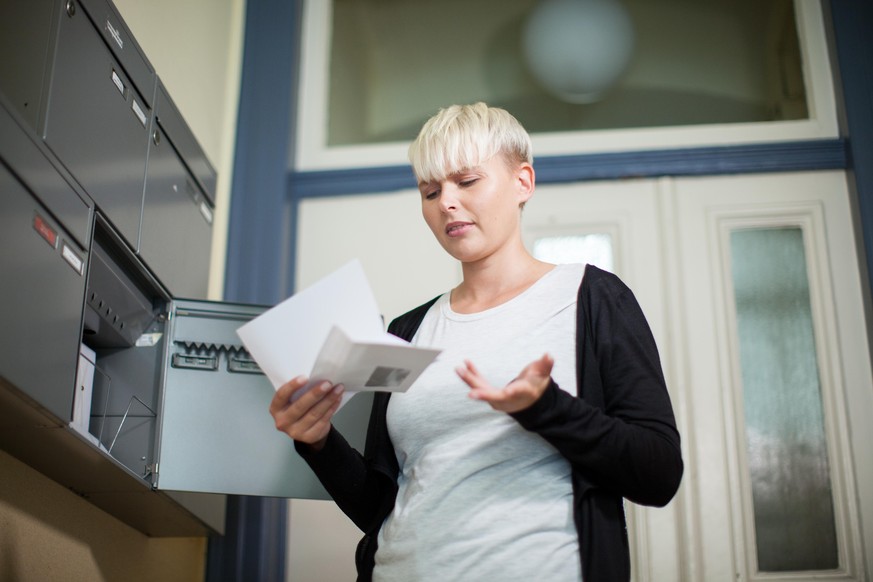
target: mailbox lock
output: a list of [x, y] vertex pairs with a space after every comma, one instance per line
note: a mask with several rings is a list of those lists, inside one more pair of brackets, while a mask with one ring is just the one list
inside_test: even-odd
[[153, 141], [156, 146], [160, 144], [161, 140], [160, 133], [156, 128], [153, 132]]
[[70, 17], [74, 16], [76, 12], [76, 6], [74, 0], [67, 0], [65, 8], [67, 13]]

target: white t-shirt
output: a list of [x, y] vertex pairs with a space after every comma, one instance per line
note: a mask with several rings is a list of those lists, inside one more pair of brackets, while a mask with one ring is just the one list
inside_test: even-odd
[[412, 343], [439, 347], [445, 350], [405, 394], [392, 394], [387, 413], [388, 430], [400, 465], [399, 490], [394, 509], [379, 532], [374, 579], [383, 581], [546, 580], [553, 582], [581, 580], [577, 532], [574, 525], [571, 470], [567, 461], [541, 437], [524, 429], [511, 417], [467, 396], [469, 389], [454, 372], [468, 358], [493, 385], [501, 388], [517, 376], [523, 367], [548, 352], [555, 360], [552, 376], [561, 388], [576, 394], [575, 353], [576, 297], [585, 265], [558, 265], [523, 293], [501, 305], [472, 315], [452, 312], [448, 294], [441, 296], [428, 312]]

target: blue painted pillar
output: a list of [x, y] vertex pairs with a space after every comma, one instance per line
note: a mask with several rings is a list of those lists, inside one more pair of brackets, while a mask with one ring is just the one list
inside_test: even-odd
[[287, 189], [288, 164], [293, 146], [293, 131], [302, 7], [302, 0], [248, 0], [236, 146], [230, 210], [225, 286], [225, 300], [267, 304], [274, 304], [290, 295], [288, 270], [293, 258], [289, 254], [290, 236], [294, 228], [293, 209]]
[[848, 159], [849, 185], [854, 197], [863, 241], [863, 249], [866, 253], [862, 267], [866, 266], [867, 285], [865, 299], [868, 303], [868, 316], [873, 314], [873, 308], [870, 304], [873, 285], [873, 65], [873, 41], [870, 34], [873, 29], [873, 0], [829, 0], [826, 6], [830, 21], [835, 59], [833, 63], [836, 73], [836, 87], [842, 103], [840, 119], [841, 132], [848, 142], [847, 155]]
[[[286, 297], [292, 292], [293, 278], [289, 273], [292, 258], [289, 253], [295, 230], [295, 208], [287, 190], [288, 162], [291, 158], [301, 22], [302, 0], [247, 0], [244, 50], [230, 210], [224, 299], [229, 301], [273, 305]], [[285, 499], [231, 496], [228, 501], [225, 535], [210, 538], [206, 578], [210, 582], [284, 582], [287, 532], [287, 503]]]

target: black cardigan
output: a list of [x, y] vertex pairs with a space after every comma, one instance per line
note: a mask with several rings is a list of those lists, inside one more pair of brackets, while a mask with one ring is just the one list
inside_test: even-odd
[[[629, 580], [631, 570], [622, 498], [644, 505], [663, 506], [671, 500], [678, 488], [683, 470], [680, 441], [654, 338], [633, 293], [616, 275], [588, 265], [577, 298], [576, 363], [578, 397], [565, 392], [552, 381], [541, 398], [530, 407], [512, 415], [524, 428], [541, 435], [564, 455], [571, 464], [575, 521], [579, 537], [583, 579], [587, 582]], [[355, 556], [360, 581], [371, 580], [379, 528], [395, 505], [399, 468], [386, 425], [386, 414], [390, 393], [375, 394], [363, 456], [353, 449], [335, 429], [331, 430], [324, 448], [317, 453], [297, 442], [297, 449], [314, 471], [338, 505], [365, 534]], [[387, 331], [409, 341], [414, 335], [434, 299], [393, 320]]]

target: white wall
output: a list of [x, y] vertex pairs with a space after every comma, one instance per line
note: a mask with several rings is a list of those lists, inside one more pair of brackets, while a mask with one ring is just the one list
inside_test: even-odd
[[360, 259], [381, 311], [387, 324], [391, 319], [449, 289], [460, 281], [460, 270], [456, 262], [440, 247], [421, 216], [419, 192], [415, 189], [392, 193], [342, 196], [302, 200], [298, 212], [296, 279], [298, 289], [302, 289], [354, 258]]

